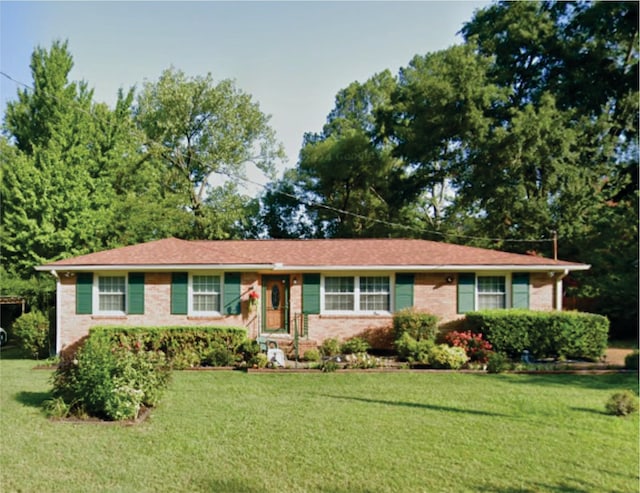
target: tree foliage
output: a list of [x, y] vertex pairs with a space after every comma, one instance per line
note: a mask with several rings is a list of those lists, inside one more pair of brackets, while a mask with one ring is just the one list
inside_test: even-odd
[[135, 121], [146, 136], [146, 148], [163, 175], [163, 193], [173, 195], [188, 214], [185, 228], [179, 234], [186, 238], [210, 239], [228, 237], [235, 222], [242, 219], [242, 206], [232, 196], [236, 192], [226, 187], [221, 176], [231, 177], [234, 183], [244, 176], [246, 165], [250, 163], [272, 178], [275, 162], [284, 155], [281, 146], [276, 143], [275, 135], [268, 123], [269, 119], [249, 95], [236, 88], [232, 80], [225, 80], [215, 83], [211, 75], [189, 77], [179, 70], [169, 69], [164, 71], [157, 82], [147, 82], [138, 96], [135, 113]]

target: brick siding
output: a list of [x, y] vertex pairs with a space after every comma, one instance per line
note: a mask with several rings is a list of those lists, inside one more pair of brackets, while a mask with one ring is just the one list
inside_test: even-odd
[[[145, 273], [145, 315], [131, 315], [111, 317], [92, 315], [77, 315], [75, 294], [76, 280], [74, 276], [60, 276], [60, 305], [59, 324], [61, 349], [88, 334], [90, 327], [101, 325], [152, 326], [190, 326], [213, 325], [243, 326], [247, 328], [249, 337], [254, 338], [260, 334], [260, 316], [262, 299], [258, 300], [257, 309], [250, 311], [246, 296], [252, 288], [259, 290], [261, 275], [257, 273], [241, 273], [241, 315], [210, 317], [195, 317], [184, 315], [174, 315], [170, 314], [171, 273], [165, 272]], [[382, 347], [390, 345], [391, 315], [341, 316], [320, 314], [308, 316], [309, 333], [304, 343], [308, 346], [315, 340], [318, 344], [329, 337], [344, 340], [357, 335], [369, 339], [372, 345]], [[454, 324], [464, 316], [457, 313], [457, 289], [455, 273], [439, 273], [419, 273], [415, 275], [414, 290], [414, 306], [418, 309], [427, 311], [439, 316], [442, 324]], [[530, 308], [534, 310], [552, 310], [554, 301], [554, 280], [545, 273], [531, 273], [530, 278]], [[302, 312], [301, 274], [287, 276], [290, 284], [289, 300], [290, 306], [291, 334], [294, 329], [294, 317]], [[286, 340], [291, 338], [285, 334], [273, 336]], [[448, 277], [452, 278], [453, 282], [447, 282]], [[297, 328], [302, 333], [302, 327]]]

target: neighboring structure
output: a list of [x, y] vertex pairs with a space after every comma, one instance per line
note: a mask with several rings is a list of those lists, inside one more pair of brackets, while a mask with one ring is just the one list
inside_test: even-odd
[[562, 309], [562, 278], [572, 271], [589, 269], [589, 265], [430, 241], [403, 239], [255, 240], [221, 241], [189, 241], [171, 238], [80, 256], [40, 266], [38, 270], [51, 272], [57, 278], [57, 351], [77, 340], [97, 325], [160, 326], [217, 325], [247, 326], [250, 337], [268, 334], [285, 342], [297, 334], [308, 348], [332, 336], [342, 340], [359, 334], [375, 340], [377, 332], [388, 333], [394, 312], [407, 307], [428, 311], [439, 316], [443, 322], [456, 321], [466, 312], [479, 309], [517, 307], [539, 310]]

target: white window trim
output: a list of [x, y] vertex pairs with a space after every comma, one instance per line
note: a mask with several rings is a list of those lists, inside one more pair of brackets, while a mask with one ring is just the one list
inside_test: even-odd
[[481, 273], [475, 272], [475, 306], [477, 310], [481, 310], [479, 303], [480, 299], [479, 285], [479, 278], [484, 277], [505, 277], [505, 307], [501, 309], [508, 309], [512, 307], [512, 273], [505, 271], [482, 271]]
[[[214, 271], [205, 271], [201, 272], [190, 272], [188, 279], [188, 316], [205, 317], [217, 317], [222, 316], [222, 308], [224, 297], [223, 298], [224, 280], [224, 275], [222, 272]], [[194, 276], [215, 276], [219, 277], [219, 301], [220, 311], [198, 311], [194, 309], [194, 300], [193, 279]]]
[[[321, 274], [320, 299], [320, 314], [329, 315], [354, 316], [365, 315], [371, 316], [372, 315], [389, 316], [393, 313], [394, 307], [394, 303], [395, 275], [387, 272], [333, 272]], [[360, 277], [387, 277], [389, 280], [389, 310], [360, 310]], [[325, 279], [328, 277], [350, 277], [354, 279], [354, 310], [327, 310], [325, 304]]]
[[[110, 272], [101, 272], [93, 276], [92, 302], [94, 307], [93, 312], [94, 315], [105, 316], [120, 316], [127, 315], [128, 305], [128, 276], [126, 272]], [[100, 310], [100, 302], [99, 279], [103, 277], [124, 277], [124, 310]]]

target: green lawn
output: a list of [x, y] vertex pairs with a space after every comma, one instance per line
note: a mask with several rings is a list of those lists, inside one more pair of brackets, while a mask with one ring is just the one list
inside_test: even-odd
[[0, 360], [1, 410], [0, 492], [49, 492], [325, 492], [330, 493], [373, 492], [638, 492], [638, 417], [620, 418], [604, 415], [604, 402], [615, 389], [637, 388], [637, 375], [574, 376], [570, 375], [501, 375], [412, 372], [332, 374], [250, 374], [218, 371], [176, 372], [169, 390], [148, 421], [138, 426], [57, 423], [46, 420], [39, 406], [49, 395], [51, 371], [33, 370], [33, 361], [6, 359]]

